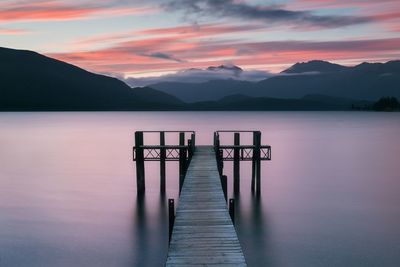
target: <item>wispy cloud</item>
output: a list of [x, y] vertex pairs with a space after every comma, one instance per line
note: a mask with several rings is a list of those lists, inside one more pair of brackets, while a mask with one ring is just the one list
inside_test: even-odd
[[240, 25], [213, 24], [209, 23], [208, 24], [181, 26], [172, 27], [152, 28], [141, 30], [120, 32], [118, 33], [111, 33], [94, 36], [87, 38], [74, 41], [71, 46], [76, 48], [89, 47], [100, 44], [116, 44], [125, 41], [136, 41], [139, 43], [145, 39], [149, 40], [155, 38], [156, 41], [160, 40], [159, 38], [167, 38], [165, 39], [160, 39], [164, 41], [170, 41], [174, 39], [179, 40], [187, 40], [188, 42], [195, 39], [204, 38], [208, 38], [230, 34], [247, 32], [266, 31], [265, 26], [256, 24]]
[[358, 14], [358, 16], [368, 19], [374, 27], [381, 27], [382, 30], [397, 31], [400, 20], [400, 8], [398, 0], [384, 0], [376, 1], [354, 0], [349, 0], [345, 1], [339, 0], [327, 0], [323, 1], [315, 0], [296, 0], [289, 3], [289, 7], [297, 9], [305, 9], [309, 8], [317, 10], [327, 10], [331, 11], [338, 10], [350, 12]]
[[385, 29], [386, 29], [393, 32], [400, 32], [400, 10], [398, 11], [393, 12], [388, 12], [377, 14], [371, 15], [377, 22], [381, 22]]
[[[208, 40], [190, 42], [183, 35], [180, 40], [177, 36], [155, 37], [138, 41], [121, 42], [115, 46], [90, 52], [82, 52], [49, 54], [57, 58], [98, 72], [135, 74], [178, 70], [185, 68], [192, 68], [207, 67], [211, 65], [218, 65], [227, 60], [240, 66], [249, 66], [262, 69], [275, 64], [282, 64], [286, 66], [297, 61], [306, 61], [316, 59], [361, 61], [375, 59], [385, 60], [400, 55], [400, 38], [370, 39], [362, 40], [326, 41], [293, 41], [249, 42], [238, 42], [220, 41], [212, 42]], [[163, 54], [174, 58], [179, 60], [167, 60]]]
[[31, 33], [30, 31], [22, 29], [17, 29], [5, 28], [1, 28], [0, 26], [0, 35], [23, 35]]
[[34, 0], [32, 1], [7, 1], [6, 3], [2, 3], [0, 7], [0, 22], [27, 21], [40, 21], [63, 20], [71, 20], [92, 18], [96, 16], [115, 16], [150, 13], [153, 9], [146, 7], [114, 6], [103, 4], [99, 1], [97, 4], [85, 2], [78, 4], [76, 2], [73, 4], [58, 0]]
[[285, 9], [279, 6], [273, 5], [265, 5], [261, 6], [251, 5], [243, 1], [225, 0], [193, 0], [189, 1], [185, 0], [172, 0], [163, 6], [169, 10], [181, 10], [185, 11], [187, 15], [196, 15], [204, 17], [208, 17], [212, 16], [217, 17], [224, 17], [237, 19], [239, 18], [249, 20], [261, 21], [267, 24], [285, 23], [298, 26], [302, 25], [306, 27], [319, 28], [335, 28], [371, 22], [370, 17], [356, 16], [326, 15], [317, 15], [309, 11], [296, 11]]
[[249, 54], [261, 52], [273, 52], [296, 51], [331, 51], [336, 52], [340, 51], [347, 52], [358, 52], [363, 51], [367, 52], [380, 51], [378, 52], [387, 51], [400, 51], [400, 38], [387, 38], [385, 39], [376, 39], [356, 40], [334, 41], [294, 41], [276, 41], [266, 42], [246, 43], [238, 44], [236, 47], [245, 49]]
[[205, 24], [195, 24], [187, 26], [182, 26], [162, 28], [156, 28], [143, 30], [138, 32], [139, 34], [152, 35], [184, 35], [188, 37], [204, 37], [222, 34], [236, 33], [260, 30], [267, 30], [265, 25], [255, 24], [240, 24], [242, 25], [234, 24], [219, 24], [207, 23]]
[[361, 8], [373, 6], [381, 6], [385, 4], [398, 4], [398, 0], [383, 0], [377, 1], [355, 0], [345, 0], [347, 1], [339, 0], [326, 0], [322, 1], [318, 0], [295, 0], [291, 5], [291, 6], [298, 7], [303, 7], [316, 9], [317, 8], [346, 8], [350, 7], [354, 8]]

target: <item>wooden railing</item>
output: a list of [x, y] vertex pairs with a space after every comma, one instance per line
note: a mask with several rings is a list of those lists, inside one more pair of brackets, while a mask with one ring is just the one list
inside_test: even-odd
[[[133, 148], [133, 159], [136, 163], [136, 167], [137, 189], [138, 193], [145, 193], [145, 161], [160, 161], [160, 191], [165, 193], [166, 161], [179, 161], [179, 172], [180, 190], [181, 190], [186, 171], [189, 163], [195, 150], [195, 131], [135, 131], [135, 145]], [[144, 145], [144, 133], [159, 133], [159, 145]], [[179, 134], [179, 144], [169, 145], [165, 145], [165, 137], [166, 133]], [[185, 145], [185, 134], [190, 134], [190, 137]]]

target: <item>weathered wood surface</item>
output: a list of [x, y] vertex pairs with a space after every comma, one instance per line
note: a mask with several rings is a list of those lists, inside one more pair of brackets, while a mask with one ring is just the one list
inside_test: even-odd
[[197, 146], [186, 175], [181, 194], [176, 214], [175, 222], [167, 258], [166, 266], [247, 266], [245, 260], [235, 229], [230, 218], [221, 185], [214, 152], [212, 146]]

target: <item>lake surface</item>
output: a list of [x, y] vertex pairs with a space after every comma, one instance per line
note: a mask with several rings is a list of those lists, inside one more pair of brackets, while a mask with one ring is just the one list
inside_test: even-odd
[[[262, 130], [262, 143], [272, 145], [272, 161], [262, 163], [262, 194], [259, 198], [252, 196], [250, 188], [250, 164], [241, 162], [241, 194], [236, 200], [236, 228], [249, 266], [400, 266], [400, 113], [338, 112], [116, 112], [66, 113], [0, 113], [0, 266], [162, 266], [166, 258], [168, 243], [167, 198], [178, 198], [178, 169], [176, 163], [167, 163], [167, 190], [165, 196], [159, 193], [159, 169], [157, 163], [146, 164], [146, 194], [144, 198], [137, 198], [134, 164], [132, 158], [133, 135], [135, 130], [195, 130], [197, 144], [212, 144], [213, 131], [223, 129]], [[225, 163], [224, 171], [228, 176], [230, 193], [232, 197], [232, 164]], [[168, 135], [166, 143], [178, 143], [177, 135]], [[145, 137], [146, 143], [157, 143], [157, 135]], [[222, 142], [230, 143], [233, 137], [225, 135]], [[242, 136], [242, 143], [251, 141], [251, 136]]]

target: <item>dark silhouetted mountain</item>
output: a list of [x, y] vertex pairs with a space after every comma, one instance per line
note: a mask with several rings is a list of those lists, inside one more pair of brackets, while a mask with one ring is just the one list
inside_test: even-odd
[[340, 111], [351, 110], [354, 106], [363, 107], [369, 106], [373, 102], [348, 99], [336, 98], [320, 95], [311, 95], [298, 99], [283, 99], [264, 97], [253, 97], [237, 94], [235, 95], [228, 96], [216, 101], [206, 101], [194, 103], [190, 106], [191, 109], [198, 110], [238, 110], [270, 111], [274, 110], [279, 111], [279, 110], [302, 111], [313, 111], [335, 110]]
[[373, 64], [365, 63], [334, 72], [328, 72], [310, 75], [298, 74], [276, 76], [262, 81], [255, 84], [253, 95], [280, 98], [300, 98], [306, 95], [313, 94], [317, 94], [328, 95], [334, 97], [371, 100], [376, 100], [381, 97], [388, 95], [398, 97], [400, 96], [400, 61], [390, 61], [386, 63]]
[[388, 75], [400, 72], [400, 63], [399, 59], [394, 61], [389, 61], [385, 63], [372, 63], [364, 62], [354, 67], [353, 70], [365, 73], [378, 73], [383, 75], [386, 74]]
[[155, 103], [164, 103], [170, 105], [175, 105], [179, 106], [184, 104], [179, 98], [149, 87], [137, 87], [132, 89], [135, 94], [141, 101], [150, 103], [154, 104]]
[[233, 95], [226, 96], [222, 98], [217, 101], [219, 103], [226, 104], [230, 103], [234, 103], [247, 100], [250, 99], [254, 98], [246, 95], [239, 94], [235, 94]]
[[369, 106], [372, 102], [370, 101], [354, 99], [346, 98], [335, 97], [323, 95], [307, 95], [302, 98], [304, 100], [308, 100], [317, 102], [321, 103], [327, 107], [329, 107], [332, 109], [346, 110], [351, 108], [354, 107], [365, 107]]
[[283, 73], [291, 74], [310, 73], [318, 73], [335, 72], [345, 70], [349, 67], [346, 67], [341, 65], [335, 64], [325, 61], [317, 60], [313, 60], [313, 61], [297, 63], [282, 72]]
[[163, 109], [176, 106], [181, 101], [165, 94], [152, 89], [133, 89], [117, 79], [92, 73], [72, 65], [29, 51], [0, 48], [0, 110], [112, 110]]
[[173, 95], [186, 102], [211, 101], [217, 100], [225, 96], [241, 93], [244, 94], [246, 93], [246, 89], [251, 87], [254, 85], [250, 82], [234, 80], [231, 79], [227, 80], [216, 80], [200, 83], [190, 83], [168, 82], [160, 83], [151, 85], [151, 87], [163, 92]]

